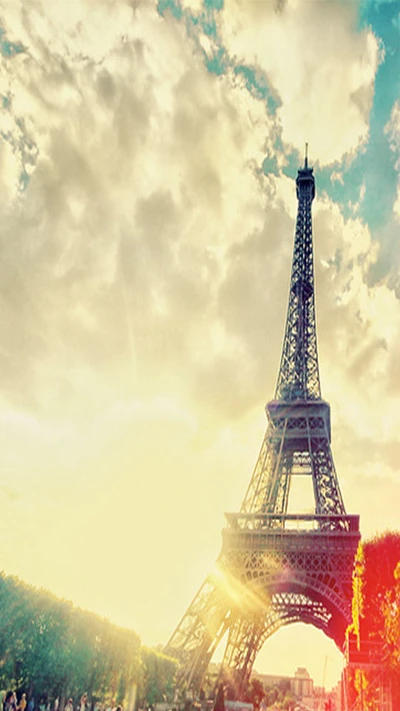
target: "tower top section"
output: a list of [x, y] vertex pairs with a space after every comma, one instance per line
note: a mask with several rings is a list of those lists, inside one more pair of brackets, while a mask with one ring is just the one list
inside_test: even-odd
[[304, 167], [299, 169], [296, 181], [296, 189], [298, 205], [288, 309], [282, 355], [276, 391], [274, 399], [287, 401], [304, 400], [317, 400], [321, 398], [317, 349], [315, 308], [312, 227], [311, 207], [315, 192], [315, 181], [312, 168], [308, 167], [307, 144], [306, 145]]
[[297, 198], [299, 199], [303, 196], [309, 196], [312, 201], [315, 196], [315, 180], [313, 174], [313, 168], [309, 168], [308, 163], [308, 145], [306, 142], [305, 147], [305, 156], [304, 167], [299, 169], [296, 181], [296, 188]]

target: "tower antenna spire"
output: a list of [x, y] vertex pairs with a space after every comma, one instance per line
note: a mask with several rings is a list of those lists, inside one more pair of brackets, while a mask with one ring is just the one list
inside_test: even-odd
[[306, 142], [305, 145], [305, 163], [304, 167], [307, 168], [308, 168], [308, 142]]

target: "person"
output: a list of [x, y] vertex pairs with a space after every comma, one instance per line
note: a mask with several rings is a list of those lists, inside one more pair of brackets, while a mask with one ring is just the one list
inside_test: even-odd
[[26, 694], [24, 692], [21, 696], [20, 701], [17, 707], [17, 710], [20, 711], [25, 711], [27, 704], [26, 698]]
[[84, 693], [81, 698], [80, 700], [80, 704], [78, 708], [78, 711], [87, 711], [88, 703], [88, 697], [87, 693]]
[[73, 700], [72, 698], [69, 698], [66, 705], [65, 706], [64, 711], [74, 711]]
[[11, 705], [13, 696], [13, 692], [11, 690], [6, 692], [3, 703], [3, 711], [8, 711], [12, 708]]
[[8, 691], [5, 698], [4, 707], [3, 705], [4, 711], [16, 711], [17, 707], [17, 700], [16, 693], [13, 691]]

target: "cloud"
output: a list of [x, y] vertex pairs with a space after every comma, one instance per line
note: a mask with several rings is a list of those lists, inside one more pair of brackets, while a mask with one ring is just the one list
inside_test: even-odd
[[[388, 137], [390, 148], [394, 155], [396, 160], [395, 164], [395, 168], [398, 172], [400, 176], [400, 102], [398, 99], [394, 104], [392, 108], [390, 119], [384, 128], [384, 132]], [[393, 207], [393, 213], [398, 223], [400, 220], [400, 177], [399, 177], [397, 188], [397, 197]]]
[[20, 494], [17, 490], [11, 487], [6, 486], [2, 486], [1, 485], [0, 490], [6, 497], [8, 499], [12, 501], [19, 498]]
[[[225, 274], [219, 289], [215, 315], [217, 321], [219, 338], [208, 349], [208, 357], [200, 370], [195, 397], [202, 402], [210, 389], [213, 393], [213, 408], [218, 402], [228, 417], [239, 414], [273, 392], [275, 384], [280, 342], [283, 333], [290, 264], [290, 255], [292, 243], [293, 223], [265, 181], [263, 186], [265, 205], [265, 211], [260, 225], [239, 243], [232, 246], [226, 255]], [[212, 388], [207, 384], [212, 380]]]
[[[392, 107], [389, 120], [383, 128], [383, 135], [388, 142], [390, 150], [388, 157], [389, 165], [385, 166], [385, 172], [392, 175], [386, 187], [390, 187], [389, 195], [393, 195], [393, 203], [388, 202], [388, 213], [384, 222], [375, 232], [374, 237], [379, 242], [380, 248], [376, 261], [371, 267], [368, 277], [369, 284], [387, 284], [400, 299], [400, 279], [399, 275], [400, 255], [398, 248], [398, 233], [400, 217], [400, 102], [395, 101]], [[397, 187], [396, 184], [396, 171], [397, 173]]]
[[[316, 270], [318, 331], [321, 348], [321, 369], [327, 371], [329, 381], [335, 372], [345, 380], [337, 391], [341, 396], [347, 389], [351, 393], [339, 407], [349, 407], [360, 399], [369, 398], [371, 403], [385, 387], [389, 364], [393, 356], [393, 350], [397, 344], [400, 314], [399, 303], [389, 285], [383, 282], [379, 285], [369, 285], [369, 274], [379, 255], [378, 245], [372, 242], [368, 228], [358, 219], [352, 218], [344, 219], [337, 205], [326, 199], [320, 199], [315, 210], [314, 229], [316, 237]], [[363, 415], [373, 410], [360, 405], [359, 422], [363, 422]]]
[[219, 25], [224, 44], [235, 61], [258, 67], [264, 71], [282, 103], [277, 112], [282, 130], [283, 141], [303, 153], [305, 141], [309, 141], [312, 158], [323, 164], [339, 161], [345, 154], [353, 155], [368, 139], [369, 118], [374, 88], [374, 80], [379, 60], [378, 43], [370, 29], [355, 30], [356, 6], [352, 4], [316, 2], [310, 3], [289, 2], [275, 7], [272, 3], [247, 3], [240, 0], [228, 0], [219, 16]]
[[[9, 17], [9, 34], [23, 43], [26, 51], [5, 66], [13, 97], [7, 119], [18, 127], [23, 115], [28, 138], [37, 148], [36, 163], [22, 200], [15, 196], [15, 207], [2, 219], [3, 277], [1, 281], [7, 316], [2, 325], [4, 389], [7, 396], [51, 414], [96, 408], [115, 397], [125, 378], [140, 378], [141, 386], [155, 391], [170, 367], [178, 372], [183, 383], [191, 375], [187, 367], [197, 356], [197, 328], [201, 331], [209, 295], [223, 270], [223, 254], [230, 244], [240, 239], [261, 219], [257, 167], [261, 162], [270, 122], [261, 103], [248, 95], [240, 81], [230, 76], [222, 80], [207, 74], [195, 47], [172, 17], [161, 18], [150, 8], [121, 9], [107, 30], [101, 58], [98, 53], [109, 11], [108, 3], [99, 5], [85, 35], [86, 4], [75, 3], [64, 34], [52, 36], [65, 20], [61, 3], [46, 15], [39, 4], [32, 5], [35, 21], [16, 11]], [[159, 366], [162, 353], [166, 368]]]
[[[221, 417], [253, 407], [259, 397], [260, 382], [266, 381], [265, 396], [273, 389], [283, 329], [290, 265], [295, 198], [293, 185], [284, 179], [261, 176], [260, 165], [276, 128], [275, 121], [232, 72], [221, 78], [207, 74], [195, 44], [188, 40], [184, 28], [169, 15], [162, 18], [148, 8], [132, 9], [136, 21], [125, 25], [127, 6], [109, 28], [100, 62], [95, 35], [101, 35], [99, 18], [107, 19], [109, 7], [100, 3], [86, 39], [84, 27], [85, 4], [76, 4], [64, 40], [69, 46], [44, 45], [43, 38], [62, 17], [62, 10], [43, 16], [43, 24], [11, 21], [11, 31], [27, 49], [8, 69], [14, 95], [10, 114], [17, 124], [21, 111], [40, 154], [21, 204], [3, 220], [4, 253], [2, 288], [8, 315], [3, 332], [4, 394], [49, 416], [78, 416], [105, 407], [126, 392], [154, 395], [161, 389], [196, 398], [198, 406], [219, 411]], [[271, 21], [281, 23], [292, 10], [288, 6], [279, 16], [272, 12]], [[361, 243], [354, 240], [354, 255], [349, 255], [349, 265], [358, 257]], [[348, 31], [347, 19], [338, 14], [339, 31]], [[12, 339], [8, 335], [11, 322], [15, 325]], [[339, 271], [342, 281], [346, 279], [344, 265]], [[273, 301], [282, 306], [271, 311]]]
[[203, 6], [203, 0], [182, 0], [182, 7], [185, 9], [192, 10], [190, 11], [195, 12], [199, 13], [202, 10]]

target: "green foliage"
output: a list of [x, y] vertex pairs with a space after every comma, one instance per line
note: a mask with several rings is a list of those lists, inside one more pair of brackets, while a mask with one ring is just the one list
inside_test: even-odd
[[82, 610], [44, 590], [37, 590], [12, 577], [0, 573], [0, 688], [14, 688], [39, 698], [45, 692], [50, 699], [72, 697], [76, 702], [85, 690], [90, 699], [122, 704], [125, 698], [132, 696], [132, 690], [139, 686], [148, 704], [162, 699], [172, 693], [173, 679], [177, 663], [156, 651], [141, 647], [140, 639], [135, 632], [117, 626], [93, 613]]
[[177, 670], [178, 664], [177, 660], [171, 658], [154, 649], [142, 647], [142, 674], [139, 692], [139, 696], [143, 704], [152, 705], [157, 702], [168, 701], [173, 701], [175, 675]]

